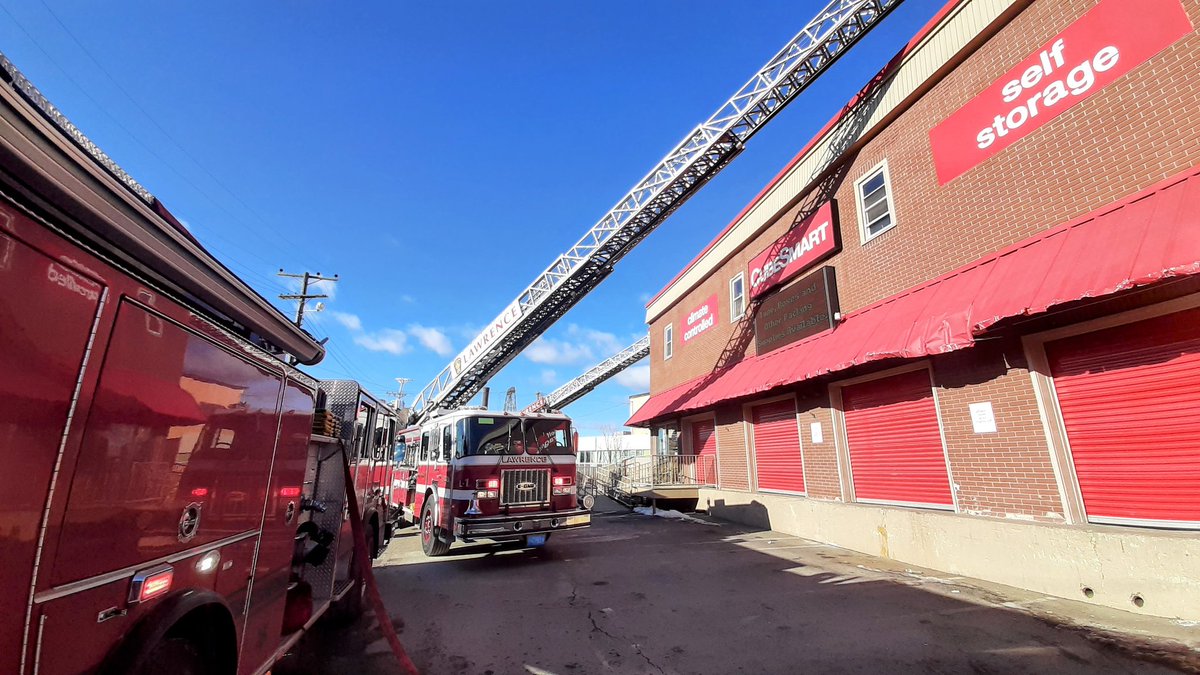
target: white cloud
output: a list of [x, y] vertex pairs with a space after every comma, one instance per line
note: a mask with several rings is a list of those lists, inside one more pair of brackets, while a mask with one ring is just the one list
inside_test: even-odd
[[379, 351], [398, 355], [410, 351], [407, 341], [407, 335], [402, 331], [394, 329], [384, 329], [377, 332], [359, 335], [354, 338], [354, 342], [372, 351]]
[[414, 324], [409, 326], [408, 330], [423, 346], [441, 356], [450, 356], [453, 352], [453, 348], [448, 337], [439, 329]]
[[362, 330], [362, 320], [355, 314], [337, 311], [330, 311], [330, 316], [335, 320], [346, 328], [351, 331], [357, 332]]
[[533, 362], [546, 365], [566, 365], [585, 364], [592, 365], [618, 352], [626, 346], [612, 333], [581, 327], [575, 324], [570, 324], [566, 332], [568, 339], [558, 339], [541, 337], [534, 341], [524, 352], [524, 356]]
[[592, 358], [592, 350], [586, 345], [582, 345], [560, 340], [538, 337], [524, 352], [524, 356], [535, 363], [550, 365], [568, 365], [585, 362]]
[[415, 299], [411, 295], [405, 294], [401, 296], [401, 301], [408, 304], [412, 304], [415, 303]]
[[650, 390], [650, 369], [648, 365], [636, 365], [628, 368], [614, 376], [614, 380], [621, 385], [632, 389], [638, 392], [645, 392]]
[[595, 355], [600, 358], [607, 358], [629, 345], [623, 343], [612, 333], [591, 329], [583, 328], [575, 324], [570, 324], [567, 330], [568, 335], [576, 338], [588, 345], [595, 351]]
[[555, 384], [557, 380], [557, 374], [555, 370], [551, 369], [543, 369], [540, 374], [540, 379], [542, 384], [547, 386]]

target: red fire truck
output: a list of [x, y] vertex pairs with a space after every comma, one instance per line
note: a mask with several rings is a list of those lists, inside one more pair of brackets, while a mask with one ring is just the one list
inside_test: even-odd
[[454, 540], [522, 541], [527, 546], [542, 546], [553, 532], [590, 526], [590, 511], [579, 506], [574, 438], [568, 417], [555, 413], [514, 414], [475, 409], [464, 409], [433, 415], [421, 425], [402, 430], [403, 457], [398, 459], [392, 498], [403, 519], [419, 526], [423, 551], [427, 556], [445, 555]]
[[319, 386], [318, 406], [338, 420], [338, 436], [349, 449], [351, 456], [353, 478], [369, 548], [377, 557], [386, 546], [394, 530], [396, 511], [390, 507], [393, 479], [395, 450], [398, 436], [399, 422], [396, 412], [365, 390], [354, 380], [325, 380]]
[[344, 439], [311, 434], [319, 384], [285, 361], [315, 364], [324, 350], [211, 256], [159, 203], [84, 137], [7, 60], [0, 55], [0, 374], [0, 594], [8, 608], [0, 620], [0, 673], [263, 673], [335, 602], [351, 614], [361, 600], [363, 560], [355, 560], [347, 508], [346, 475], [356, 475], [369, 513], [387, 498], [366, 483], [393, 444], [395, 419], [376, 410], [356, 419]]

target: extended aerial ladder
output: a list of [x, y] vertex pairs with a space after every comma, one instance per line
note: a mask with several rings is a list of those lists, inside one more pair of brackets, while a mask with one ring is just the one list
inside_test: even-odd
[[781, 50], [705, 122], [694, 129], [575, 244], [540, 275], [448, 365], [417, 396], [412, 407], [414, 423], [422, 420], [438, 408], [456, 408], [468, 402], [492, 377], [608, 276], [616, 263], [743, 150], [745, 142], [903, 0], [832, 0]]
[[569, 381], [545, 397], [540, 397], [532, 404], [524, 409], [525, 413], [540, 412], [544, 410], [559, 410], [589, 393], [602, 383], [649, 355], [650, 349], [648, 334], [621, 351], [589, 369], [579, 376]]

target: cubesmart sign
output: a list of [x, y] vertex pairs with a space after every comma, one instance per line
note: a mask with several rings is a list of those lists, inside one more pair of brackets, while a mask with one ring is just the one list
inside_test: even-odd
[[838, 250], [839, 245], [834, 202], [830, 201], [823, 204], [813, 213], [799, 221], [787, 232], [749, 262], [747, 275], [749, 280], [750, 297], [755, 298], [790, 279]]
[[686, 343], [715, 326], [718, 320], [718, 296], [715, 292], [705, 303], [685, 315], [681, 322], [683, 343]]
[[1140, 65], [1194, 29], [1179, 0], [1104, 0], [929, 132], [939, 184], [945, 184], [1028, 135]]

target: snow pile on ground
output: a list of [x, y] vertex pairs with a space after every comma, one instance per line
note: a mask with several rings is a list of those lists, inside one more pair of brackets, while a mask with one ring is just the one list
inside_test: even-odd
[[651, 507], [634, 507], [633, 512], [641, 515], [654, 516], [671, 519], [681, 520], [711, 526], [721, 526], [717, 523], [709, 522], [678, 511], [666, 509], [655, 509]]

